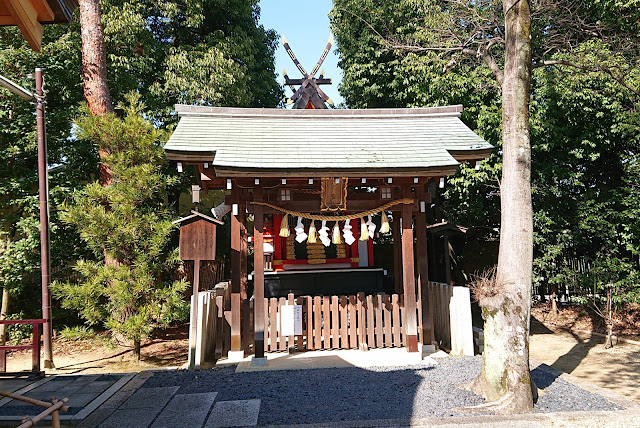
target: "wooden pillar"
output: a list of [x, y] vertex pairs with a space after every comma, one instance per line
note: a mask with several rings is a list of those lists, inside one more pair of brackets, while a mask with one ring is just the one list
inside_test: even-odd
[[247, 223], [246, 206], [241, 195], [241, 202], [239, 206], [239, 213], [238, 217], [240, 222], [240, 244], [241, 266], [240, 286], [241, 300], [243, 301], [248, 299], [247, 291], [248, 279], [248, 237]]
[[451, 266], [450, 261], [449, 238], [448, 230], [444, 230], [443, 234], [444, 240], [444, 253], [445, 269], [445, 273], [446, 283], [451, 286]]
[[240, 203], [240, 189], [234, 181], [231, 196], [232, 203], [231, 222], [231, 349], [232, 353], [242, 351], [241, 334], [241, 273], [242, 269], [241, 250], [241, 224], [239, 216], [241, 204]]
[[392, 230], [393, 244], [393, 255], [394, 277], [394, 293], [401, 294], [403, 289], [402, 282], [402, 253], [400, 219], [401, 211], [395, 211], [393, 214]]
[[429, 345], [435, 340], [433, 328], [433, 313], [431, 297], [431, 293], [429, 293], [428, 258], [428, 252], [426, 222], [426, 204], [427, 200], [423, 185], [416, 186], [416, 194], [418, 201], [418, 210], [416, 216], [416, 236], [417, 242], [416, 247], [418, 271], [418, 285], [419, 301], [421, 302], [422, 326], [422, 336], [423, 344]]
[[189, 344], [190, 348], [189, 357], [190, 355], [189, 368], [191, 370], [195, 369], [196, 358], [195, 354], [196, 354], [198, 311], [199, 278], [200, 276], [200, 260], [196, 259], [194, 262], [194, 278], [192, 286], [192, 293], [190, 325], [190, 332], [189, 336], [190, 342]]
[[[408, 352], [418, 352], [417, 327], [417, 307], [415, 287], [414, 256], [414, 241], [412, 225], [412, 205], [406, 204], [402, 204], [402, 263], [405, 315], [404, 331], [406, 336], [406, 343]], [[408, 198], [412, 197], [410, 183], [405, 183], [403, 187], [403, 198]]]
[[[254, 349], [256, 358], [264, 358], [264, 353], [265, 312], [264, 287], [264, 265], [263, 242], [263, 225], [264, 219], [263, 206], [259, 205], [255, 205], [254, 212], [254, 293], [254, 324], [255, 342]], [[254, 201], [262, 201], [263, 195], [263, 190], [261, 186], [254, 188]]]

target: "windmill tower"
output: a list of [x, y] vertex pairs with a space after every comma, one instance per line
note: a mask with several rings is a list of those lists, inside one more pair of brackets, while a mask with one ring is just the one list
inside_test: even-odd
[[333, 101], [320, 89], [320, 85], [327, 85], [332, 83], [331, 78], [324, 78], [324, 68], [320, 73], [319, 77], [315, 77], [331, 48], [333, 41], [333, 36], [330, 36], [329, 40], [320, 58], [313, 69], [309, 74], [300, 63], [288, 43], [284, 35], [282, 41], [284, 48], [298, 69], [304, 77], [300, 79], [290, 79], [285, 68], [283, 71], [284, 82], [293, 92], [292, 96], [285, 101], [289, 104], [293, 103], [293, 108], [298, 109], [325, 109], [333, 105]]

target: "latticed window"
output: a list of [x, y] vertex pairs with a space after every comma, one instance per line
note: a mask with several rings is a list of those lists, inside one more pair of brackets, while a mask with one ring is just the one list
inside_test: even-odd
[[280, 201], [291, 201], [291, 190], [289, 189], [280, 189]]
[[391, 187], [381, 187], [380, 192], [381, 190], [381, 198], [384, 199], [391, 199], [392, 197], [392, 191]]

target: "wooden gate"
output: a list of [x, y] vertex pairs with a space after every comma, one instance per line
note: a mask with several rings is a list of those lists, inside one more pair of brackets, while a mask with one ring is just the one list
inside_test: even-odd
[[[395, 294], [391, 295], [384, 294], [368, 295], [360, 292], [358, 295], [344, 296], [304, 296], [294, 297], [293, 293], [286, 298], [265, 298], [265, 351], [270, 352], [284, 352], [293, 346], [297, 350], [360, 349], [406, 346], [403, 322], [405, 318], [404, 296]], [[280, 307], [292, 304], [302, 305], [303, 319], [303, 334], [296, 336], [281, 336], [279, 329]], [[417, 331], [421, 332], [420, 324]]]

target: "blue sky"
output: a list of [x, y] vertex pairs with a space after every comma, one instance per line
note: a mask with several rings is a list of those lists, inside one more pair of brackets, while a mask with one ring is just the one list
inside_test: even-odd
[[[322, 53], [330, 35], [328, 14], [332, 6], [332, 0], [317, 0], [312, 2], [304, 0], [260, 0], [261, 14], [260, 23], [266, 28], [272, 28], [279, 34], [280, 40], [284, 34], [293, 51], [305, 69], [309, 71], [313, 68]], [[341, 72], [337, 66], [338, 58], [335, 52], [335, 41], [334, 46], [323, 63], [326, 77], [332, 78], [333, 84], [321, 86], [323, 90], [332, 99], [336, 105], [343, 101], [338, 92], [338, 86], [342, 77]], [[279, 83], [283, 82], [282, 71], [285, 67], [290, 78], [298, 78], [303, 77], [293, 63], [280, 43], [276, 53], [276, 69]], [[285, 94], [289, 97], [293, 94], [289, 88], [285, 88]]]

